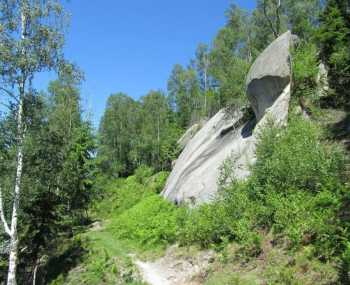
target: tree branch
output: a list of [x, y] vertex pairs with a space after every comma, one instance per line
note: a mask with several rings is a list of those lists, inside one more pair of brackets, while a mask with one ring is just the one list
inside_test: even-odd
[[13, 99], [18, 103], [19, 101], [15, 94], [7, 89], [0, 86], [0, 91], [2, 91], [6, 93], [7, 95]]
[[1, 105], [5, 107], [9, 110], [11, 110], [11, 106], [4, 103], [0, 102], [0, 106]]
[[0, 217], [4, 227], [6, 233], [11, 237], [12, 235], [11, 231], [9, 227], [4, 214], [3, 205], [2, 194], [2, 190], [0, 186]]

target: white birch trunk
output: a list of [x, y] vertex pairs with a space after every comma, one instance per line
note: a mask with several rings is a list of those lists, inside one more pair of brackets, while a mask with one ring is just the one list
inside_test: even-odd
[[13, 202], [13, 206], [11, 222], [11, 236], [10, 249], [9, 264], [7, 285], [16, 285], [16, 271], [18, 255], [18, 239], [17, 232], [18, 212], [20, 197], [21, 186], [21, 182], [23, 166], [23, 134], [24, 130], [23, 123], [23, 96], [20, 100], [17, 121], [18, 140], [17, 151], [17, 169], [16, 174], [14, 195]]
[[39, 262], [36, 262], [35, 267], [33, 273], [33, 280], [32, 285], [36, 285], [37, 272], [39, 267]]
[[[18, 260], [18, 235], [17, 231], [18, 217], [18, 213], [20, 198], [22, 173], [23, 167], [23, 150], [24, 132], [25, 132], [23, 115], [24, 109], [25, 83], [25, 76], [23, 75], [22, 81], [19, 90], [19, 101], [17, 119], [17, 168], [16, 173], [14, 193], [13, 202], [13, 207], [11, 221], [11, 235], [9, 259], [9, 265], [8, 272], [7, 285], [16, 285], [16, 272]], [[23, 0], [22, 6], [21, 17], [21, 39], [24, 40], [26, 36], [26, 21], [27, 23], [26, 13], [27, 5], [26, 0]], [[23, 49], [21, 54], [25, 55], [25, 50]]]
[[15, 187], [13, 201], [13, 207], [11, 221], [11, 236], [9, 262], [7, 285], [16, 285], [16, 273], [18, 254], [18, 237], [17, 233], [18, 213], [19, 204], [20, 200], [21, 182], [23, 166], [23, 140], [24, 136], [23, 115], [23, 105], [24, 101], [23, 96], [20, 96], [19, 109], [18, 108], [17, 125], [18, 138], [17, 147], [17, 166], [15, 183]]

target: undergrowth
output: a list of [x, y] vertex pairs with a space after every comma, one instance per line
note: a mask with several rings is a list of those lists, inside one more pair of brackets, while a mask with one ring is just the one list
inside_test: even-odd
[[[346, 246], [346, 224], [340, 219], [339, 214], [346, 199], [348, 190], [344, 182], [344, 154], [340, 148], [326, 141], [322, 130], [314, 122], [297, 117], [292, 117], [287, 128], [280, 129], [271, 126], [262, 133], [257, 150], [257, 164], [251, 168], [251, 177], [242, 182], [234, 181], [229, 185], [223, 186], [217, 199], [211, 204], [205, 204], [195, 209], [177, 208], [153, 194], [123, 213], [113, 224], [114, 234], [120, 238], [125, 238], [137, 241], [142, 246], [164, 245], [175, 242], [185, 245], [197, 244], [204, 248], [222, 249], [225, 244], [235, 242], [241, 245], [241, 252], [247, 259], [263, 254], [262, 241], [267, 233], [272, 232], [274, 243], [279, 244], [292, 253], [299, 251], [307, 245], [311, 245], [313, 258], [325, 262], [332, 260], [340, 261]], [[278, 274], [289, 274], [284, 272]]]
[[[344, 177], [344, 154], [339, 147], [326, 141], [322, 130], [314, 122], [297, 117], [292, 117], [287, 128], [268, 127], [261, 135], [257, 148], [257, 163], [251, 168], [251, 176], [245, 181], [232, 180], [230, 184], [221, 186], [217, 199], [212, 204], [204, 204], [196, 208], [177, 207], [158, 195], [164, 185], [167, 173], [151, 175], [152, 171], [146, 168], [139, 169], [134, 176], [107, 183], [103, 199], [97, 202], [93, 211], [96, 218], [105, 220], [103, 231], [87, 234], [86, 244], [91, 248], [83, 263], [85, 270], [79, 276], [90, 280], [88, 284], [95, 284], [99, 280], [106, 280], [105, 284], [111, 284], [108, 278], [117, 274], [132, 283], [134, 273], [128, 253], [133, 252], [139, 253], [156, 249], [162, 250], [172, 243], [178, 243], [183, 246], [198, 245], [204, 248], [214, 248], [229, 260], [229, 255], [225, 254], [228, 245], [234, 243], [239, 244], [239, 250], [234, 253], [242, 260], [252, 260], [256, 257], [266, 255], [264, 243], [268, 234], [272, 235], [271, 244], [284, 252], [286, 264], [275, 262], [276, 258], [267, 258], [268, 265], [262, 273], [263, 279], [273, 284], [309, 284], [320, 279], [334, 281], [334, 272], [343, 266], [343, 272], [349, 270], [350, 258], [347, 231], [348, 222], [341, 214], [349, 196]], [[242, 279], [236, 275], [222, 273], [221, 277], [212, 274], [207, 284], [255, 284], [249, 279]], [[117, 262], [116, 256], [125, 256], [124, 262]], [[106, 250], [114, 247], [123, 249], [114, 251]], [[288, 256], [292, 256], [294, 260], [290, 266]], [[299, 255], [308, 248], [307, 255]], [[308, 268], [303, 274], [304, 267]]]

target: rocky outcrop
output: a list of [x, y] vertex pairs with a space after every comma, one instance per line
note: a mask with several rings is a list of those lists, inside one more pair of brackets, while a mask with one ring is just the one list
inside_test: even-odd
[[247, 88], [247, 94], [248, 98], [256, 116], [257, 120], [260, 120], [264, 115], [265, 110], [271, 106], [282, 92], [283, 90], [290, 81], [291, 74], [290, 61], [290, 46], [296, 38], [288, 31], [270, 44], [261, 54], [253, 64], [247, 76], [246, 82]]
[[[187, 145], [177, 160], [175, 165], [167, 181], [166, 187], [163, 192], [163, 196], [172, 201], [179, 203], [186, 201], [192, 204], [196, 204], [210, 200], [217, 191], [217, 185], [220, 167], [225, 158], [229, 157], [234, 149], [240, 152], [247, 152], [243, 149], [249, 145], [243, 141], [250, 138], [251, 127], [247, 126], [245, 128], [241, 125], [236, 126], [242, 117], [242, 113], [238, 112], [231, 114], [221, 110], [203, 126], [203, 127]], [[244, 170], [242, 170], [241, 176], [249, 174]]]
[[194, 124], [191, 127], [186, 130], [186, 131], [177, 142], [177, 143], [181, 150], [183, 150], [187, 144], [201, 128], [205, 123], [205, 121], [204, 120]]
[[289, 47], [293, 40], [293, 36], [288, 32], [277, 39], [259, 56], [249, 72], [247, 79], [247, 93], [256, 117], [245, 123], [243, 111], [237, 110], [233, 112], [228, 110], [221, 110], [202, 127], [188, 143], [177, 160], [162, 193], [165, 198], [176, 203], [188, 203], [194, 205], [210, 201], [218, 191], [218, 182], [222, 165], [227, 158], [231, 158], [231, 165], [234, 176], [238, 179], [245, 179], [249, 174], [250, 166], [255, 163], [255, 150], [259, 134], [271, 120], [280, 125], [286, 124], [287, 120], [290, 97], [290, 80]]

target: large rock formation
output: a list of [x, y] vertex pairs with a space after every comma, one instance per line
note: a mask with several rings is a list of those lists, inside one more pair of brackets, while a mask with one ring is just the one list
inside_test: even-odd
[[287, 32], [274, 41], [257, 59], [253, 65], [247, 77], [247, 94], [257, 118], [244, 123], [244, 114], [240, 111], [221, 110], [203, 126], [201, 130], [188, 142], [175, 164], [162, 193], [164, 197], [176, 203], [189, 203], [193, 205], [210, 201], [218, 191], [218, 181], [222, 164], [228, 158], [232, 157], [233, 171], [236, 178], [243, 179], [249, 175], [249, 166], [255, 162], [255, 150], [257, 138], [259, 133], [271, 118], [278, 124], [284, 124], [287, 119], [290, 96], [290, 81], [289, 48], [294, 38]]
[[268, 46], [255, 61], [250, 70], [247, 76], [246, 83], [247, 81], [247, 95], [256, 116], [257, 120], [260, 120], [264, 115], [265, 110], [271, 106], [282, 92], [285, 87], [290, 81], [291, 72], [290, 71], [290, 46], [295, 38], [289, 31], [282, 35]]
[[176, 142], [182, 151], [185, 147], [195, 135], [203, 126], [205, 123], [205, 121], [204, 120], [194, 124], [181, 136], [181, 138]]

